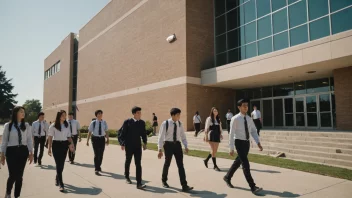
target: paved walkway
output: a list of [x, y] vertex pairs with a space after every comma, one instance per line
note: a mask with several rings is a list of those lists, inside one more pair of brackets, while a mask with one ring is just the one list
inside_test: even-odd
[[[63, 195], [66, 197], [99, 197], [104, 198], [108, 197], [112, 198], [129, 197], [133, 198], [142, 196], [143, 198], [152, 197], [187, 197], [212, 198], [235, 197], [257, 197], [250, 192], [241, 170], [236, 172], [232, 182], [237, 187], [233, 189], [228, 188], [222, 179], [232, 162], [231, 160], [222, 159], [218, 159], [218, 164], [223, 172], [217, 172], [212, 169], [205, 169], [202, 159], [193, 157], [185, 156], [184, 161], [188, 181], [190, 186], [194, 186], [195, 190], [191, 193], [186, 193], [180, 192], [180, 187], [177, 169], [174, 159], [169, 172], [169, 185], [173, 187], [169, 189], [162, 188], [161, 183], [161, 171], [163, 164], [163, 160], [157, 160], [157, 152], [148, 150], [143, 153], [143, 158], [142, 162], [143, 170], [143, 178], [148, 187], [145, 191], [137, 190], [135, 184], [129, 185], [125, 183], [123, 174], [124, 168], [124, 152], [121, 151], [119, 146], [110, 145], [106, 150], [102, 167], [104, 172], [103, 176], [95, 176], [93, 164], [93, 154], [92, 147], [88, 147], [81, 143], [78, 145], [77, 158], [77, 164], [73, 165], [66, 163], [64, 173], [64, 181], [67, 192]], [[265, 188], [260, 196], [271, 197], [322, 197], [347, 198], [352, 196], [352, 181], [345, 180], [274, 167], [252, 163], [251, 166], [253, 176], [258, 186]], [[43, 160], [43, 166], [39, 167], [35, 165], [27, 165], [24, 177], [24, 183], [21, 197], [49, 198], [57, 198], [63, 196], [54, 185], [55, 169], [54, 160], [45, 153]], [[8, 175], [7, 166], [0, 168], [0, 198], [4, 194], [6, 182]], [[135, 176], [135, 170], [133, 162], [131, 165], [131, 176]], [[213, 164], [209, 164], [211, 168]]]

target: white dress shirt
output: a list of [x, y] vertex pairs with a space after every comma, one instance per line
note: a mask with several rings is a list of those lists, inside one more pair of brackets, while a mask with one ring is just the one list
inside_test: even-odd
[[257, 130], [253, 121], [252, 118], [247, 115], [245, 115], [244, 115], [240, 113], [236, 115], [231, 119], [230, 127], [230, 131], [229, 142], [230, 151], [234, 150], [234, 143], [235, 139], [243, 140], [247, 140], [246, 137], [245, 126], [244, 122], [244, 117], [246, 116], [246, 117], [248, 128], [249, 133], [253, 138], [257, 144], [259, 143], [259, 139], [258, 137]]
[[194, 123], [201, 123], [201, 117], [198, 115], [194, 115], [193, 120]]
[[68, 124], [67, 128], [63, 123], [61, 126], [61, 131], [55, 128], [55, 123], [53, 123], [49, 128], [48, 136], [52, 136], [54, 141], [67, 141], [71, 136], [71, 134], [70, 129]]
[[49, 128], [49, 126], [46, 122], [37, 120], [38, 121], [33, 122], [32, 125], [32, 132], [33, 136], [39, 136], [39, 129], [39, 125], [41, 125], [41, 134], [40, 136], [46, 136]]
[[[185, 132], [183, 126], [183, 125], [180, 121], [174, 122], [171, 118], [166, 121], [163, 122], [160, 127], [158, 139], [158, 150], [162, 149], [163, 147], [164, 142], [168, 141], [169, 142], [173, 142], [174, 127], [174, 123], [176, 123], [177, 127], [176, 137], [176, 141], [178, 141], [182, 142], [185, 148], [188, 148], [188, 145]], [[168, 122], [168, 131], [166, 131], [166, 122]], [[181, 123], [181, 125], [178, 124]]]
[[[93, 136], [97, 136], [100, 137], [105, 136], [106, 133], [104, 133], [108, 130], [108, 126], [107, 123], [103, 120], [100, 121], [101, 125], [101, 135], [99, 135], [99, 122], [98, 120], [94, 120], [94, 121], [92, 121], [88, 129], [89, 132], [92, 132]], [[94, 123], [95, 121], [95, 126], [94, 128]]]
[[261, 118], [261, 114], [259, 110], [254, 110], [251, 114], [252, 118], [255, 119], [260, 119]]
[[233, 113], [230, 112], [226, 114], [226, 118], [227, 120], [231, 120], [232, 116], [233, 118]]
[[[209, 127], [213, 125], [213, 124], [211, 117], [209, 117], [206, 119], [205, 130], [209, 131]], [[215, 118], [215, 123], [214, 124], [216, 125], [220, 125], [220, 132], [222, 135], [223, 130], [222, 132], [222, 126], [218, 123], [216, 119]]]
[[[72, 119], [74, 120], [67, 120], [67, 121], [72, 127], [72, 135], [78, 135], [78, 130], [80, 130], [80, 123], [76, 120]], [[70, 129], [71, 131], [71, 128]]]
[[[1, 150], [5, 155], [6, 153], [7, 147], [13, 146], [17, 146], [19, 145], [18, 132], [15, 126], [13, 125], [10, 132], [9, 131], [9, 123], [7, 123], [4, 125], [4, 129], [2, 139]], [[28, 147], [29, 152], [33, 152], [32, 132], [31, 126], [27, 123], [25, 123], [26, 127], [25, 131], [23, 131], [20, 129], [21, 130], [22, 138], [22, 145], [24, 145]], [[18, 127], [20, 127], [20, 123], [19, 122]]]

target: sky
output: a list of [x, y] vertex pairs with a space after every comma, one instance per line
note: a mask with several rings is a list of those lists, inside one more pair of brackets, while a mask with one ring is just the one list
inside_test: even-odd
[[8, 79], [13, 78], [12, 83], [15, 87], [13, 92], [18, 94], [17, 99], [18, 105], [22, 105], [28, 99], [38, 99], [43, 103], [44, 69], [44, 60], [61, 42], [70, 32], [78, 33], [81, 28], [105, 6], [111, 0], [0, 0], [0, 64], [5, 71]]

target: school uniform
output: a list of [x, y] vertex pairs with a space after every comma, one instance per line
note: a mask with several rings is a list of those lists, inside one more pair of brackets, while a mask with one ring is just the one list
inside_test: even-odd
[[208, 133], [208, 140], [211, 142], [218, 142], [218, 144], [221, 140], [222, 130], [221, 123], [218, 123], [218, 122], [215, 118], [214, 123], [211, 118], [212, 117], [208, 117], [206, 120], [205, 129], [207, 129]]
[[[32, 133], [34, 137], [34, 163], [37, 163], [37, 161], [40, 166], [42, 162], [43, 152], [44, 154], [44, 148], [46, 140], [46, 136], [49, 128], [49, 125], [44, 121], [40, 121], [38, 120], [32, 123]], [[38, 147], [39, 149], [39, 157], [38, 154]]]
[[240, 113], [231, 119], [231, 126], [229, 139], [229, 143], [230, 151], [232, 151], [236, 148], [238, 155], [235, 160], [231, 167], [224, 178], [225, 182], [229, 182], [238, 168], [242, 165], [243, 172], [248, 183], [252, 191], [256, 186], [250, 172], [250, 165], [247, 157], [249, 152], [250, 147], [249, 134], [250, 134], [258, 145], [259, 141], [258, 135], [253, 120], [248, 115], [244, 115]]
[[[5, 154], [9, 173], [9, 176], [7, 182], [6, 192], [9, 196], [15, 183], [15, 189], [14, 196], [19, 197], [21, 193], [22, 184], [23, 180], [23, 175], [25, 167], [29, 154], [33, 152], [32, 131], [31, 126], [27, 123], [25, 124], [26, 128], [25, 130], [20, 130], [20, 124], [15, 124], [6, 123], [4, 127], [4, 131], [2, 139], [1, 151]], [[11, 128], [9, 127], [11, 124]]]
[[231, 118], [233, 117], [233, 113], [232, 112], [228, 112], [226, 115], [226, 119], [227, 129], [228, 133], [230, 133], [230, 126]]
[[261, 112], [258, 110], [253, 110], [253, 112], [251, 114], [252, 118], [257, 129], [257, 132], [259, 136], [260, 130], [262, 128], [261, 121]]
[[[176, 162], [178, 169], [180, 180], [182, 187], [188, 187], [187, 184], [185, 171], [183, 161], [183, 152], [181, 144], [181, 141], [186, 149], [188, 146], [186, 135], [182, 123], [179, 121], [175, 122], [171, 119], [167, 119], [169, 120], [163, 122], [160, 128], [158, 140], [158, 149], [160, 150], [164, 147], [165, 158], [165, 162], [163, 167], [162, 178], [162, 182], [167, 182], [168, 178], [168, 173], [172, 158], [172, 156], [175, 156]], [[166, 129], [166, 122], [168, 122], [168, 129]]]
[[193, 121], [196, 132], [195, 130], [195, 136], [197, 136], [200, 130], [201, 120], [201, 119], [200, 115], [194, 115], [193, 117]]
[[68, 139], [72, 137], [71, 136], [70, 130], [68, 125], [66, 128], [65, 124], [61, 124], [61, 131], [55, 128], [55, 123], [53, 123], [49, 128], [48, 136], [49, 136], [53, 137], [52, 148], [53, 155], [56, 165], [56, 170], [57, 174], [56, 177], [56, 184], [61, 185], [59, 186], [63, 188], [64, 186], [62, 174], [63, 171], [66, 158], [68, 149], [69, 149], [69, 143]]
[[147, 142], [147, 136], [145, 128], [145, 122], [142, 120], [137, 120], [133, 118], [124, 121], [122, 130], [119, 139], [121, 143], [121, 146], [125, 146], [126, 159], [125, 160], [125, 178], [129, 180], [130, 172], [130, 166], [133, 155], [136, 168], [136, 174], [137, 186], [142, 184], [142, 169], [141, 165], [142, 149], [141, 139], [146, 146]]
[[[72, 119], [74, 120], [68, 120], [70, 131], [72, 139], [72, 140], [74, 144], [75, 149], [77, 149], [78, 136], [79, 132], [78, 132], [80, 129], [80, 123], [76, 120]], [[75, 152], [71, 152], [69, 149], [69, 160], [70, 160], [72, 164], [73, 163], [75, 158]]]
[[105, 147], [105, 139], [106, 131], [108, 130], [108, 126], [106, 122], [103, 120], [100, 121], [96, 119], [97, 120], [92, 121], [88, 129], [90, 133], [91, 131], [92, 133], [92, 139], [91, 139], [93, 147], [94, 153], [94, 159], [95, 171], [102, 171], [101, 168], [101, 164], [102, 164]]
[[154, 115], [153, 118], [153, 133], [155, 136], [156, 132], [156, 128], [158, 125], [158, 121], [156, 120], [158, 120], [157, 116]]

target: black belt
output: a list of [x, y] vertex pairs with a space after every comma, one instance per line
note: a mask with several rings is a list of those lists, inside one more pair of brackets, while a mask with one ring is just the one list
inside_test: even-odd
[[172, 143], [176, 144], [177, 143], [182, 143], [179, 141], [165, 141], [165, 143]]
[[53, 142], [67, 142], [69, 140], [53, 140]]
[[105, 136], [92, 136], [92, 138], [105, 138]]

